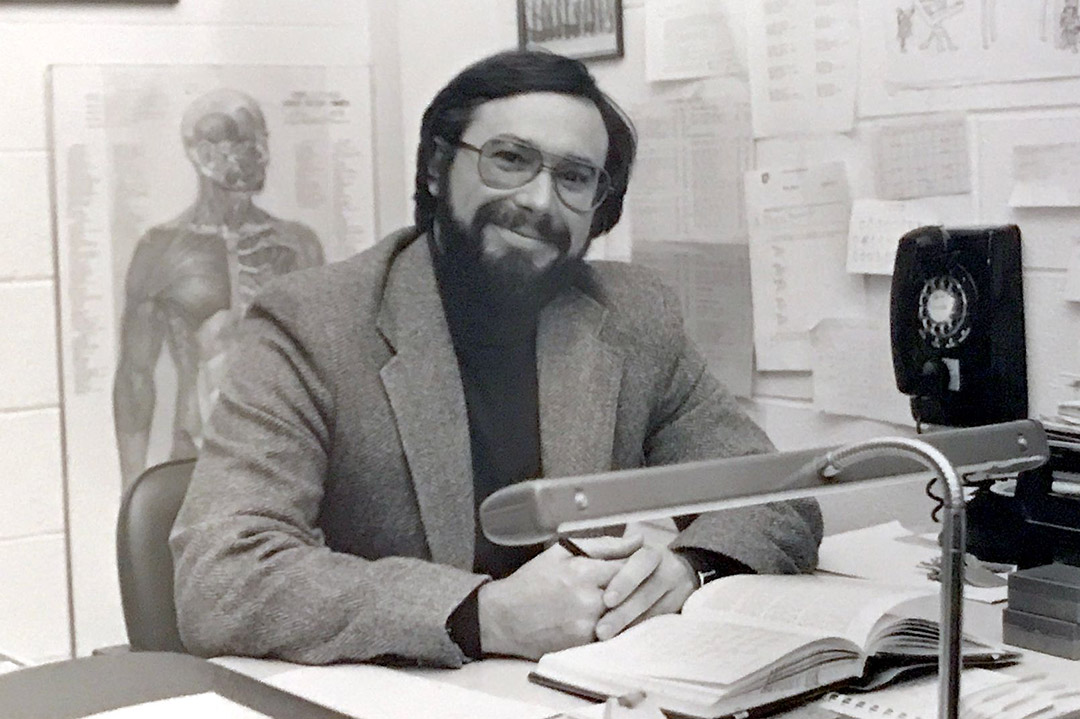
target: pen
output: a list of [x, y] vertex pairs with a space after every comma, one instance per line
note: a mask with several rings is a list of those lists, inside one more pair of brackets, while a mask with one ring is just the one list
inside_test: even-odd
[[589, 557], [590, 555], [570, 537], [563, 536], [558, 539], [558, 544], [569, 552], [571, 555], [581, 557]]

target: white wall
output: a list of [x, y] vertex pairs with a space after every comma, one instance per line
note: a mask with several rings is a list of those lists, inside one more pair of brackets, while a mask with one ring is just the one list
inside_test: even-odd
[[49, 200], [45, 81], [47, 65], [56, 63], [373, 65], [374, 93], [381, 98], [375, 113], [375, 132], [394, 148], [394, 161], [376, 167], [378, 215], [397, 225], [404, 219], [407, 204], [396, 148], [400, 143], [396, 13], [395, 3], [345, 0], [184, 0], [176, 5], [86, 4], [3, 4], [0, 8], [0, 47], [5, 51], [0, 76], [5, 102], [0, 114], [0, 319], [0, 450], [8, 465], [0, 486], [0, 649], [34, 661], [47, 661], [124, 639], [117, 631], [118, 610], [114, 595], [73, 604], [68, 577], [54, 267]]

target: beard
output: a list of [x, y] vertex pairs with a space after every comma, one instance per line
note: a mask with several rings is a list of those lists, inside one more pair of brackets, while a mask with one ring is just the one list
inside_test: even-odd
[[[571, 255], [572, 240], [568, 228], [557, 225], [550, 215], [540, 215], [518, 207], [508, 198], [492, 200], [478, 208], [471, 222], [467, 225], [454, 218], [445, 176], [435, 211], [438, 245], [442, 248], [444, 267], [447, 271], [444, 278], [488, 307], [499, 306], [519, 311], [532, 307], [538, 309], [571, 283], [584, 266], [584, 247], [578, 255]], [[488, 228], [507, 230], [538, 238], [555, 252], [555, 259], [538, 268], [532, 254], [521, 248], [506, 246], [497, 254], [485, 251], [485, 232]]]

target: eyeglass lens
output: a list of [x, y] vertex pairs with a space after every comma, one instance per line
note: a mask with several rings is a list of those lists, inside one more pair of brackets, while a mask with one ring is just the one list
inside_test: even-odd
[[557, 194], [568, 207], [580, 211], [588, 211], [598, 206], [605, 198], [610, 188], [610, 180], [605, 170], [586, 163], [562, 158], [552, 166], [545, 166], [541, 150], [527, 143], [501, 138], [494, 138], [484, 143], [479, 152], [479, 172], [482, 180], [495, 189], [513, 189], [525, 185], [538, 175], [542, 168], [547, 167], [551, 170]]

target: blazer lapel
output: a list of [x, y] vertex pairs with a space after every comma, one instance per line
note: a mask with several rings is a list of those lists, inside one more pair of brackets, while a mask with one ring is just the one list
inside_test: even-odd
[[425, 235], [420, 237], [402, 250], [389, 269], [377, 325], [396, 353], [379, 372], [392, 407], [410, 470], [432, 560], [472, 571], [475, 537], [473, 475], [467, 415], [459, 368], [446, 322]]
[[616, 408], [622, 373], [623, 358], [600, 338], [600, 332], [607, 310], [598, 302], [575, 287], [552, 302], [541, 312], [537, 341], [541, 452], [544, 476], [555, 477], [604, 471], [611, 468]]

